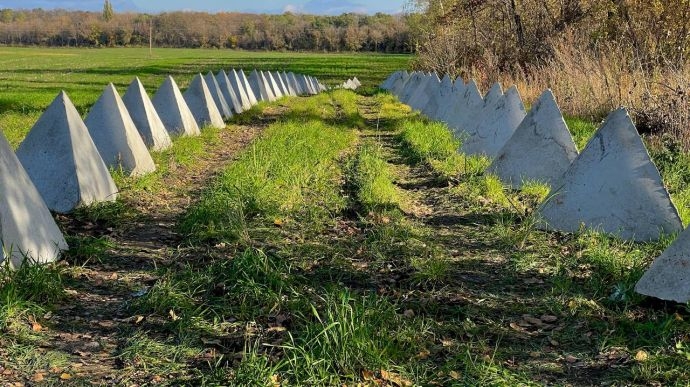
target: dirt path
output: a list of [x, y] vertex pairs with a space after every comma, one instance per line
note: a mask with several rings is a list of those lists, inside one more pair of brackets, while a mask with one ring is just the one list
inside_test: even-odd
[[88, 235], [108, 242], [107, 259], [82, 263], [71, 262], [65, 280], [68, 297], [57, 310], [46, 316], [51, 328], [43, 328], [47, 336], [42, 350], [70, 354], [66, 367], [50, 371], [76, 378], [83, 378], [95, 383], [116, 384], [122, 382], [120, 370], [122, 366], [116, 354], [123, 343], [123, 333], [142, 322], [142, 316], [129, 316], [126, 310], [127, 303], [145, 292], [156, 280], [156, 268], [172, 264], [195, 252], [182, 244], [183, 239], [175, 229], [177, 217], [196, 201], [204, 187], [246, 146], [261, 132], [264, 126], [233, 126], [220, 132], [217, 143], [212, 144], [188, 167], [175, 165], [171, 160], [170, 173], [163, 178], [162, 190], [152, 193], [139, 191], [135, 194], [122, 192], [124, 205], [133, 209], [136, 214], [115, 225], [71, 217], [60, 217], [60, 221], [70, 235]]

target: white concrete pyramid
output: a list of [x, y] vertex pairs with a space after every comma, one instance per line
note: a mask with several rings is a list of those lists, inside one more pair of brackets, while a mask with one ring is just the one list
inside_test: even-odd
[[358, 88], [362, 86], [361, 82], [359, 81], [357, 77], [354, 77], [352, 80], [356, 88]]
[[645, 295], [668, 301], [673, 301], [681, 303], [686, 303], [690, 302], [690, 227], [678, 236], [678, 238], [657, 258], [656, 258], [647, 271], [638, 282], [635, 287], [635, 292]]
[[229, 119], [233, 116], [232, 110], [225, 97], [219, 85], [213, 72], [208, 72], [204, 78], [218, 109], [224, 119]]
[[252, 89], [255, 95], [262, 101], [272, 101], [276, 99], [270, 91], [265, 77], [255, 69], [251, 73], [248, 78]]
[[441, 81], [436, 74], [432, 74], [432, 75], [425, 77], [417, 93], [410, 100], [409, 104], [412, 108], [416, 110], [423, 111], [426, 106], [432, 101], [433, 97], [438, 91], [441, 86]]
[[483, 154], [491, 158], [495, 157], [511, 136], [522, 121], [526, 115], [525, 109], [518, 92], [517, 88], [513, 86], [494, 104], [490, 99], [490, 95], [485, 102], [485, 107], [482, 111], [479, 119], [479, 123], [474, 133], [469, 133], [469, 137], [463, 143], [461, 150], [467, 154]]
[[625, 240], [648, 241], [658, 239], [661, 235], [680, 232], [682, 228], [680, 217], [665, 188], [659, 173], [649, 156], [640, 136], [625, 109], [621, 108], [610, 114], [603, 125], [595, 134], [558, 183], [554, 185], [549, 198], [538, 210], [545, 228], [570, 232], [577, 232], [582, 226], [617, 235]]
[[295, 91], [296, 91], [297, 95], [305, 95], [306, 93], [301, 84], [298, 80], [297, 76], [292, 72], [290, 72], [289, 74], [288, 72], [288, 77], [289, 81]]
[[240, 69], [237, 73], [243, 87], [247, 95], [249, 101], [252, 107], [258, 103], [258, 96], [254, 93], [252, 88], [248, 80], [248, 79], [243, 70]]
[[285, 71], [281, 74], [281, 78], [290, 96], [297, 96], [297, 93], [289, 79], [288, 75]]
[[270, 71], [264, 71], [266, 72], [262, 72], [262, 74], [266, 79], [271, 90], [276, 99], [282, 98], [283, 94], [278, 84]]
[[68, 248], [67, 244], [44, 201], [4, 136], [0, 131], [0, 198], [0, 234], [2, 246], [2, 253], [0, 257], [0, 264], [9, 263], [11, 268], [17, 269], [23, 264], [30, 264], [54, 262], [58, 259], [61, 251]]
[[507, 142], [500, 151], [488, 170], [499, 177], [506, 184], [520, 189], [524, 181], [537, 181], [553, 185], [560, 179], [578, 155], [578, 151], [551, 90], [546, 90], [541, 96]]
[[468, 138], [467, 128], [475, 128], [479, 117], [485, 104], [483, 99], [474, 80], [470, 80], [464, 87], [464, 91], [456, 88], [452, 97], [454, 107], [448, 110], [443, 119], [456, 136], [464, 141]]
[[237, 94], [227, 74], [224, 70], [220, 70], [216, 76], [216, 79], [223, 94], [231, 109], [236, 113], [241, 113], [245, 110], [241, 98]]
[[97, 101], [90, 110], [84, 122], [101, 157], [108, 167], [115, 169], [120, 169], [127, 174], [133, 176], [139, 176], [156, 171], [156, 166], [144, 142], [117, 91], [111, 82], [105, 89]]
[[401, 101], [406, 104], [409, 102], [412, 97], [418, 90], [421, 86], [425, 76], [423, 73], [419, 72], [412, 75], [405, 85], [403, 90], [399, 97]]
[[15, 153], [49, 209], [59, 213], [69, 213], [78, 206], [107, 201], [115, 201], [118, 190], [85, 125], [76, 109], [63, 90], [37, 121]]
[[172, 146], [172, 141], [165, 127], [139, 78], [136, 78], [130, 85], [122, 99], [138, 131], [147, 147], [156, 151], [164, 150]]
[[301, 74], [298, 75], [300, 82], [300, 83], [305, 91], [305, 95], [314, 95], [315, 93], [309, 81], [309, 80], [308, 76]]
[[400, 99], [400, 97], [404, 90], [406, 85], [412, 77], [412, 75], [407, 72], [403, 72], [400, 78], [395, 80], [393, 85], [390, 90], [392, 94], [397, 95]]
[[283, 96], [289, 96], [290, 94], [281, 76], [280, 72], [276, 71], [277, 72], [273, 72], [273, 77], [279, 88]]
[[224, 128], [225, 124], [203, 76], [198, 73], [193, 79], [188, 88], [183, 95], [187, 104], [195, 119], [199, 127], [211, 126], [217, 128]]
[[239, 99], [241, 105], [242, 111], [248, 110], [252, 107], [252, 103], [240, 77], [236, 71], [233, 69], [226, 74], [230, 82], [231, 87], [235, 94]]
[[397, 80], [402, 78], [402, 74], [403, 72], [399, 70], [391, 74], [379, 87], [383, 90], [390, 90], [392, 89], [394, 84]]
[[154, 105], [169, 134], [183, 136], [196, 136], [200, 134], [200, 130], [198, 125], [183, 96], [173, 78], [169, 75], [165, 80], [152, 99]]
[[427, 104], [421, 109], [421, 112], [431, 119], [438, 120], [439, 116], [439, 110], [447, 110], [447, 104], [453, 91], [453, 82], [450, 75], [446, 74], [441, 81], [438, 87], [432, 93]]

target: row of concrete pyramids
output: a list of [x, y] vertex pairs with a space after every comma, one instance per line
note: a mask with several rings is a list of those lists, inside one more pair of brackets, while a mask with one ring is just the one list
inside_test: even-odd
[[[515, 86], [504, 93], [498, 82], [482, 97], [474, 81], [464, 82], [460, 77], [454, 81], [448, 76], [440, 80], [436, 74], [412, 73], [401, 71], [390, 76], [380, 87], [390, 91], [410, 106], [431, 118], [446, 122], [453, 132], [463, 139], [462, 151], [471, 154], [484, 154], [494, 159], [488, 171], [518, 190], [526, 181], [541, 181], [549, 184], [552, 190], [545, 202], [538, 207], [538, 215], [543, 228], [576, 233], [583, 226], [612, 234], [626, 240], [647, 241], [683, 231], [682, 222], [658, 171], [626, 110], [622, 108], [612, 111], [579, 155], [561, 112], [551, 91], [545, 91], [527, 114]], [[685, 302], [690, 301], [690, 229], [684, 232], [654, 263], [636, 286], [637, 292], [663, 299]]]
[[353, 78], [348, 80], [339, 86], [340, 88], [348, 90], [356, 90], [363, 85], [361, 83], [356, 76]]
[[247, 110], [260, 101], [271, 101], [284, 96], [316, 95], [326, 88], [313, 77], [288, 73], [253, 71], [248, 78], [242, 70], [233, 70], [228, 73], [222, 70], [215, 75], [211, 72], [206, 76], [196, 75], [186, 91], [182, 93], [172, 77], [168, 76], [151, 100], [139, 80], [135, 78], [121, 99], [113, 84], [109, 84], [83, 120], [65, 92], [61, 92], [37, 121], [14, 154], [4, 135], [0, 135], [0, 194], [4, 198], [0, 203], [0, 227], [3, 249], [0, 263], [7, 261], [11, 267], [17, 267], [25, 262], [42, 263], [55, 261], [61, 252], [68, 247], [50, 212], [69, 213], [77, 207], [116, 199], [118, 190], [108, 168], [118, 169], [130, 175], [141, 175], [155, 171], [155, 164], [148, 149], [162, 150], [172, 146], [171, 136], [196, 136], [204, 126], [225, 127], [224, 119]]

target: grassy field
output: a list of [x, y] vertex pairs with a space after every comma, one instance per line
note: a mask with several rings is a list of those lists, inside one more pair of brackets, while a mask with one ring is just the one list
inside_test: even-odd
[[81, 113], [85, 114], [109, 82], [113, 82], [122, 94], [134, 77], [138, 76], [150, 94], [154, 93], [166, 75], [172, 75], [183, 90], [196, 73], [216, 72], [221, 69], [241, 68], [250, 71], [254, 68], [265, 70], [294, 72], [316, 76], [326, 85], [334, 85], [356, 76], [362, 81], [365, 89], [371, 89], [389, 74], [397, 69], [406, 67], [411, 57], [402, 55], [378, 55], [252, 52], [225, 50], [169, 49], [154, 49], [151, 57], [148, 49], [139, 48], [83, 49], [16, 48], [2, 47], [0, 51], [0, 126], [12, 144], [16, 146], [44, 110], [60, 90], [65, 90]]
[[[656, 302], [635, 294], [631, 288], [649, 264], [672, 240], [671, 236], [657, 243], [635, 244], [591, 232], [565, 234], [537, 231], [531, 215], [549, 188], [535, 183], [519, 192], [506, 189], [496, 178], [482, 173], [489, 160], [457, 154], [458, 142], [442, 124], [427, 121], [386, 93], [335, 91], [308, 98], [288, 98], [258, 106], [230, 121], [224, 130], [204, 129], [201, 137], [178, 139], [171, 150], [152, 154], [160, 170], [137, 179], [115, 176], [122, 193], [118, 202], [83, 209], [57, 219], [72, 248], [58, 264], [0, 273], [0, 381], [33, 385], [385, 386], [648, 385], [689, 385], [690, 375], [690, 311], [687, 306]], [[0, 73], [0, 97], [7, 100], [0, 113], [16, 144], [41, 106], [40, 98], [49, 103], [63, 76], [70, 80], [83, 112], [97, 97], [103, 84], [117, 77], [124, 86], [136, 72], [134, 63], [158, 69], [144, 76], [152, 87], [168, 72], [188, 81], [192, 72], [237, 63], [311, 64], [317, 78], [338, 82], [343, 64], [364, 70], [381, 60], [385, 69], [363, 76], [371, 86], [381, 81], [391, 69], [404, 66], [408, 57], [266, 54], [161, 49], [159, 64], [147, 64], [144, 50], [15, 50], [25, 55], [24, 64]], [[690, 172], [689, 156], [651, 142], [651, 152], [687, 224]], [[583, 146], [597, 125], [576, 118], [567, 118], [578, 146]], [[21, 68], [30, 64], [29, 53], [36, 53], [34, 77], [46, 77], [53, 86], [36, 89]], [[86, 61], [74, 75], [65, 68], [78, 61], [63, 55], [96, 56], [93, 73]], [[130, 58], [107, 59], [108, 53], [129, 53]], [[21, 88], [30, 89], [33, 97], [19, 97]], [[61, 72], [50, 72], [54, 56], [57, 67], [64, 66]], [[11, 107], [32, 104], [25, 112]]]

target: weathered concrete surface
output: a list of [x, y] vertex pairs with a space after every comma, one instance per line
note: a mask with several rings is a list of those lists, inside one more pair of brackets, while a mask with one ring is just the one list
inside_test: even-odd
[[272, 94], [269, 94], [269, 88], [264, 76], [254, 69], [248, 78], [253, 92], [256, 96], [258, 100], [263, 101], [272, 101], [276, 99]]
[[403, 72], [399, 70], [391, 74], [379, 87], [383, 90], [390, 90], [392, 89], [394, 84], [397, 80], [402, 78], [402, 74]]
[[254, 92], [250, 84], [246, 75], [242, 69], [240, 69], [237, 73], [239, 78], [240, 78], [242, 85], [247, 95], [249, 101], [252, 107], [258, 103], [258, 98]]
[[498, 176], [505, 184], [517, 189], [522, 188], [523, 182], [532, 181], [538, 181], [553, 186], [564, 174], [578, 155], [578, 151], [551, 90], [546, 90], [535, 103], [530, 111], [501, 150], [489, 168], [489, 172]]
[[297, 96], [298, 94], [294, 87], [294, 86], [290, 80], [290, 78], [286, 72], [282, 72], [281, 77], [289, 93], [289, 95], [293, 96]]
[[432, 94], [428, 103], [421, 110], [422, 113], [428, 117], [435, 120], [439, 120], [439, 111], [446, 111], [450, 97], [452, 93], [453, 86], [453, 82], [450, 76], [446, 74], [441, 81], [439, 86]]
[[313, 93], [310, 87], [306, 76], [302, 74], [296, 74], [296, 78], [300, 87], [303, 91], [303, 95], [312, 95]]
[[295, 90], [297, 94], [297, 95], [301, 96], [306, 94], [306, 92], [301, 84], [298, 80], [297, 76], [292, 72], [288, 73], [288, 78], [290, 83]]
[[169, 75], [151, 100], [165, 126], [166, 129], [170, 135], [187, 136], [195, 136], [200, 135], [200, 130], [198, 125], [183, 96], [173, 78]]
[[287, 87], [279, 71], [275, 71], [274, 73], [273, 71], [273, 77], [279, 88], [283, 96], [290, 96], [290, 92]]
[[263, 75], [267, 82], [268, 86], [270, 89], [276, 100], [277, 99], [281, 98], [284, 96], [278, 84], [270, 71], [262, 71], [261, 74]]
[[241, 111], [249, 110], [252, 106], [251, 98], [249, 96], [245, 88], [241, 78], [235, 69], [231, 69], [226, 75], [229, 79], [231, 88], [238, 99], [241, 106]]
[[118, 190], [86, 127], [75, 107], [63, 90], [45, 111], [30, 131], [15, 153], [49, 209], [59, 213], [68, 213], [77, 207], [98, 202], [115, 201]]
[[135, 78], [135, 80], [131, 83], [123, 97], [123, 101], [138, 131], [147, 147], [156, 151], [164, 150], [172, 146], [172, 141], [164, 125], [139, 78]]
[[661, 235], [682, 232], [682, 223], [658, 172], [649, 155], [633, 123], [624, 108], [612, 112], [559, 182], [554, 185], [550, 197], [538, 210], [544, 228], [572, 232], [578, 231], [582, 226], [616, 235], [625, 240], [646, 241], [659, 239]]
[[433, 75], [426, 76], [421, 80], [417, 90], [413, 93], [408, 102], [408, 105], [414, 110], [420, 111], [429, 103], [432, 98], [433, 94], [440, 88], [440, 80], [435, 74], [431, 74]]
[[513, 134], [526, 115], [525, 109], [516, 87], [513, 86], [494, 104], [490, 98], [487, 98], [485, 107], [482, 111], [478, 124], [474, 133], [470, 132], [468, 137], [463, 143], [461, 148], [464, 153], [472, 155], [484, 154], [489, 157], [494, 158]]
[[[477, 126], [478, 118], [481, 114], [484, 105], [484, 101], [474, 80], [471, 80], [465, 85], [463, 90], [456, 88], [454, 99], [454, 108], [449, 110], [444, 120], [457, 138], [459, 138], [464, 142], [467, 138], [468, 128], [474, 128]], [[460, 94], [461, 90], [464, 93]]]
[[236, 92], [232, 85], [232, 83], [224, 70], [220, 70], [216, 76], [217, 81], [220, 89], [230, 108], [233, 112], [238, 114], [243, 112], [244, 108], [241, 99]]
[[146, 146], [117, 91], [112, 83], [107, 86], [102, 94], [90, 110], [84, 122], [101, 157], [108, 167], [115, 169], [120, 169], [127, 174], [133, 176], [138, 176], [150, 173], [156, 170], [155, 164]]
[[406, 72], [401, 73], [401, 77], [395, 80], [392, 87], [391, 86], [390, 92], [394, 95], [398, 96], [399, 98], [405, 87], [405, 86], [410, 79], [412, 77]]
[[17, 269], [23, 264], [35, 264], [53, 262], [57, 260], [62, 250], [67, 250], [68, 246], [62, 234], [40, 194], [4, 136], [0, 131], [0, 198], [0, 223], [2, 250], [0, 257], [0, 264], [9, 263], [11, 268]]
[[464, 103], [464, 82], [459, 82], [457, 87], [450, 76], [446, 75], [442, 81], [441, 86], [434, 97], [435, 98], [436, 110], [428, 112], [427, 116], [437, 121], [447, 122], [450, 113], [461, 104]]
[[213, 72], [208, 72], [204, 78], [218, 110], [224, 119], [229, 119], [233, 116], [232, 110], [224, 96], [220, 86]]
[[198, 73], [193, 79], [188, 88], [183, 95], [199, 127], [211, 126], [217, 128], [224, 128], [225, 124], [203, 76]]
[[423, 80], [424, 80], [425, 76], [422, 72], [413, 74], [405, 85], [403, 90], [399, 96], [400, 101], [404, 103], [409, 105], [409, 102], [412, 97], [418, 90], [421, 85]]
[[357, 77], [354, 77], [352, 80], [356, 88], [358, 88], [362, 86], [362, 84], [358, 79]]
[[[690, 228], [682, 232], [678, 237], [651, 265], [636, 285], [634, 290], [638, 293], [664, 300], [682, 303], [686, 303], [690, 302]], [[641, 223], [645, 220], [640, 219]]]

